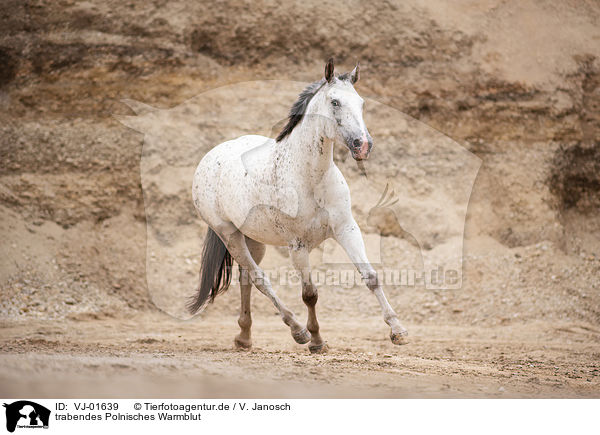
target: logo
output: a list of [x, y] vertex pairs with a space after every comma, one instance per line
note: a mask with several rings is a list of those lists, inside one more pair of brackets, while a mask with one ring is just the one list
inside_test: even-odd
[[[340, 143], [333, 147], [333, 157], [351, 190], [353, 216], [360, 227], [368, 259], [377, 271], [381, 284], [397, 292], [407, 287], [420, 287], [431, 290], [458, 290], [462, 288], [463, 246], [467, 208], [481, 159], [453, 139], [400, 111], [369, 98], [364, 98], [369, 109], [364, 113], [365, 122], [375, 142], [373, 156], [367, 161], [355, 162], [347, 148]], [[239, 83], [209, 90], [170, 109], [158, 109], [133, 100], [124, 100], [136, 115], [113, 115], [124, 125], [144, 134], [140, 171], [146, 218], [146, 279], [150, 296], [157, 307], [182, 320], [190, 316], [177, 301], [185, 300], [189, 288], [195, 285], [202, 243], [198, 237], [199, 219], [191, 199], [192, 182], [197, 165], [212, 148], [224, 141], [244, 135], [257, 135], [274, 138], [285, 123], [286, 106], [297, 99], [299, 92], [308, 84], [288, 81], [267, 80]], [[247, 200], [228, 203], [234, 212], [238, 228], [253, 225], [253, 220], [261, 210], [277, 210], [277, 215], [294, 220], [300, 210], [300, 200], [311, 192], [298, 189], [298, 181], [290, 178], [273, 183], [258, 169], [263, 149], [274, 145], [271, 138], [246, 150], [234, 164], [244, 172], [244, 182], [236, 186]], [[342, 245], [328, 238], [316, 250], [314, 265], [323, 265], [322, 269], [313, 268], [313, 281], [318, 285], [350, 287], [364, 284]], [[297, 273], [288, 260], [280, 264], [279, 260], [263, 271], [271, 282], [282, 286], [297, 285]], [[328, 192], [326, 183], [315, 183], [314, 201], [318, 203]], [[322, 221], [326, 221], [329, 211], [323, 207]], [[285, 249], [276, 255], [288, 256]]]
[[22, 400], [7, 404], [2, 404], [6, 409], [6, 427], [9, 432], [14, 432], [16, 428], [42, 428], [47, 429], [49, 424], [50, 415], [51, 411], [45, 407], [31, 401]]

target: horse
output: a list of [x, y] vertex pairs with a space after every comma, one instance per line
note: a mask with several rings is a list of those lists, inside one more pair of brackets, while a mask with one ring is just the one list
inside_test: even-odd
[[[327, 345], [320, 335], [316, 311], [318, 292], [311, 279], [309, 253], [326, 239], [333, 238], [340, 244], [381, 306], [384, 320], [391, 329], [390, 336], [392, 343], [399, 345], [407, 343], [408, 333], [387, 300], [377, 275], [367, 257], [361, 232], [351, 212], [351, 199], [348, 184], [333, 159], [334, 144], [346, 146], [355, 160], [361, 163], [369, 157], [373, 143], [362, 116], [364, 101], [353, 87], [359, 79], [359, 64], [350, 72], [338, 75], [334, 73], [333, 59], [329, 59], [325, 66], [324, 77], [306, 87], [291, 108], [286, 124], [275, 139], [257, 135], [247, 135], [221, 143], [209, 151], [198, 164], [193, 177], [192, 194], [194, 205], [199, 215], [208, 225], [202, 253], [198, 288], [186, 305], [191, 315], [201, 311], [231, 284], [233, 259], [240, 267], [241, 307], [238, 322], [240, 330], [234, 341], [236, 348], [247, 349], [252, 347], [251, 334], [252, 322], [250, 300], [252, 284], [271, 300], [297, 344], [309, 344], [310, 353], [326, 353]], [[302, 288], [302, 298], [309, 312], [305, 328], [275, 293], [267, 276], [259, 266], [265, 252], [265, 245], [287, 246], [293, 266], [299, 272]]]

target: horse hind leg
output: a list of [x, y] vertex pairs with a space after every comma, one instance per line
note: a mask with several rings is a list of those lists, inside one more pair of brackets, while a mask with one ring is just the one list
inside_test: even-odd
[[[251, 327], [252, 323], [251, 312], [251, 294], [252, 284], [248, 270], [239, 265], [240, 277], [240, 284], [241, 302], [240, 313], [238, 323], [241, 329], [240, 333], [236, 336], [234, 342], [237, 349], [250, 349], [252, 345], [251, 336]], [[258, 266], [265, 254], [265, 245], [246, 237], [245, 240], [249, 251], [253, 259]]]
[[307, 329], [300, 324], [296, 318], [293, 312], [286, 307], [273, 290], [270, 281], [261, 268], [257, 265], [249, 251], [244, 235], [238, 230], [225, 236], [227, 248], [230, 253], [238, 264], [248, 271], [250, 279], [260, 292], [268, 297], [279, 312], [284, 323], [290, 328], [292, 336], [297, 343], [304, 344], [311, 340], [311, 336]]

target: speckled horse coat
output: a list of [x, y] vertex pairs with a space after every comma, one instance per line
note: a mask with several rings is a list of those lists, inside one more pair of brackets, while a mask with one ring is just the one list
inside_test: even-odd
[[[325, 68], [325, 77], [307, 87], [292, 108], [287, 124], [276, 140], [256, 135], [243, 136], [216, 146], [202, 159], [195, 172], [193, 183], [193, 202], [200, 216], [210, 226], [205, 242], [200, 273], [200, 284], [188, 307], [192, 313], [199, 312], [230, 284], [232, 259], [239, 263], [241, 290], [240, 334], [235, 338], [236, 347], [247, 348], [251, 347], [251, 325], [250, 296], [252, 283], [273, 302], [296, 342], [303, 344], [309, 342], [310, 352], [323, 352], [327, 347], [320, 335], [316, 313], [317, 291], [310, 278], [309, 252], [331, 236], [343, 247], [381, 306], [385, 322], [391, 327], [391, 339], [394, 344], [405, 344], [407, 334], [387, 300], [373, 268], [367, 259], [361, 232], [351, 213], [351, 200], [348, 185], [333, 159], [333, 147], [336, 142], [346, 145], [356, 161], [367, 159], [372, 147], [372, 140], [365, 126], [362, 115], [363, 100], [353, 88], [360, 75], [358, 65], [352, 72], [336, 76], [331, 58]], [[294, 315], [277, 296], [259, 264], [264, 254], [266, 244], [289, 247], [292, 263], [301, 275], [303, 300], [308, 308], [308, 319], [306, 327], [300, 324]]]

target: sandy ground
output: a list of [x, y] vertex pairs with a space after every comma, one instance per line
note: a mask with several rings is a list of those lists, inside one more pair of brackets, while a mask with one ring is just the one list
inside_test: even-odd
[[[373, 2], [346, 7], [309, 0], [290, 4], [262, 2], [251, 7], [239, 0], [211, 3], [184, 0], [146, 3], [9, 0], [0, 19], [0, 397], [600, 397], [600, 27], [599, 4], [584, 0], [564, 2], [442, 1]], [[451, 291], [432, 291], [419, 286], [386, 285], [387, 296], [411, 334], [408, 346], [392, 346], [376, 302], [361, 283], [350, 287], [322, 284], [317, 309], [329, 353], [316, 356], [294, 343], [267, 299], [253, 295], [253, 350], [234, 351], [240, 290], [234, 286], [196, 320], [185, 319], [182, 308], [196, 283], [204, 224], [195, 216], [189, 193], [190, 173], [202, 155], [218, 142], [247, 133], [274, 134], [303, 84], [320, 78], [325, 59], [334, 54], [342, 72], [361, 59], [362, 71], [357, 90], [367, 101], [365, 119], [376, 144], [367, 168], [372, 190], [364, 189], [364, 179], [343, 149], [335, 157], [352, 190], [353, 212], [372, 252], [381, 249], [385, 266], [419, 269], [426, 258], [449, 258], [462, 253], [462, 287]], [[300, 318], [307, 319], [298, 286], [283, 282], [274, 288]], [[323, 261], [326, 254], [343, 263], [344, 255], [323, 246], [312, 254], [314, 269], [323, 272], [337, 268]], [[289, 270], [285, 250], [270, 248], [262, 265], [269, 270]], [[386, 209], [374, 206], [389, 180], [400, 202]]]
[[61, 397], [370, 397], [516, 398], [531, 397], [597, 397], [600, 380], [600, 331], [577, 324], [559, 326], [542, 322], [524, 326], [473, 328], [469, 327], [408, 324], [412, 342], [400, 349], [389, 344], [384, 325], [377, 321], [352, 322], [348, 319], [323, 319], [322, 331], [331, 346], [327, 355], [311, 355], [307, 349], [295, 344], [275, 316], [255, 319], [254, 334], [255, 347], [250, 351], [234, 351], [232, 338], [237, 332], [235, 316], [212, 315], [201, 321], [183, 322], [161, 315], [146, 314], [128, 319], [72, 322], [30, 322], [23, 324], [2, 325], [2, 395], [10, 397], [54, 397], [59, 391]]

